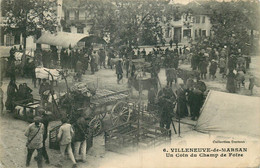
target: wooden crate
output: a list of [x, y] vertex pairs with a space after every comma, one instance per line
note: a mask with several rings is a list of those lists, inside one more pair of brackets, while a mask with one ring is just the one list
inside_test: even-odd
[[159, 127], [148, 125], [140, 125], [139, 128], [139, 132], [138, 129], [137, 124], [133, 122], [129, 122], [110, 129], [105, 132], [105, 146], [106, 150], [115, 152], [120, 153], [122, 153], [126, 148], [133, 151], [137, 148], [145, 148], [154, 147], [159, 145], [170, 141], [171, 137], [170, 131]]
[[52, 149], [58, 150], [60, 149], [59, 144], [59, 143], [57, 135], [58, 135], [59, 129], [61, 125], [55, 127], [49, 131], [49, 148]]

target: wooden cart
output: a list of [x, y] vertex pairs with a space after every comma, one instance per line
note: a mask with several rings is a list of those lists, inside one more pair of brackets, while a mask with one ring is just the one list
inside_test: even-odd
[[92, 120], [90, 121], [90, 125], [93, 129], [93, 135], [96, 136], [100, 134], [102, 132], [103, 128], [103, 120], [109, 112], [111, 123], [116, 126], [119, 122], [124, 121], [126, 122], [129, 121], [131, 113], [128, 109], [127, 103], [124, 102], [126, 102], [128, 98], [128, 94], [126, 94], [129, 90], [116, 92], [109, 90], [103, 89], [101, 90], [97, 90], [95, 96], [92, 97], [90, 103], [91, 101], [91, 104], [94, 116]]
[[14, 103], [16, 106], [14, 116], [14, 118], [20, 119], [28, 122], [33, 122], [33, 118], [38, 115], [37, 112], [37, 108], [39, 107], [40, 101], [41, 100], [34, 99], [34, 102], [32, 103], [25, 103], [24, 104], [25, 100], [19, 101], [15, 101]]

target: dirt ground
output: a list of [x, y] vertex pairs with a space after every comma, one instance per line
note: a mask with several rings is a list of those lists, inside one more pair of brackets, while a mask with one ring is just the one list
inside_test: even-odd
[[[15, 119], [10, 114], [5, 111], [5, 113], [1, 114], [0, 121], [0, 168], [14, 168], [25, 167], [26, 149], [25, 144], [26, 142], [26, 138], [23, 134], [29, 123]], [[124, 157], [124, 155], [107, 151], [105, 149], [103, 132], [102, 134], [94, 138], [93, 147], [87, 152], [87, 163], [78, 163], [78, 167], [91, 168], [106, 167], [107, 163], [112, 161], [113, 163], [108, 167], [114, 167], [113, 164], [117, 163], [124, 167], [124, 162], [120, 162], [120, 158]], [[89, 71], [83, 77], [83, 82], [89, 83], [91, 85], [95, 85], [95, 87], [108, 89], [118, 91], [127, 89], [127, 78], [124, 77], [122, 83], [117, 84], [115, 70], [107, 69], [102, 69], [94, 75], [90, 75]], [[209, 136], [194, 131], [192, 126], [184, 124], [181, 124], [181, 139], [178, 135], [172, 134], [172, 142], [187, 143], [187, 139], [184, 137], [196, 136], [200, 137]], [[245, 88], [241, 88], [238, 92], [238, 94], [249, 95], [248, 84], [249, 84], [248, 77], [249, 74], [254, 74], [258, 82], [259, 72], [258, 66], [260, 62], [259, 56], [253, 56], [251, 67], [246, 76]], [[221, 78], [217, 71], [217, 77], [214, 81], [208, 79], [204, 80], [208, 88], [211, 89], [221, 91], [226, 91], [226, 79]], [[51, 164], [49, 165], [44, 164], [44, 167], [55, 167], [61, 157], [58, 151], [49, 149], [47, 143], [47, 149], [50, 159]], [[28, 83], [29, 87], [33, 89], [33, 94], [34, 98], [39, 99], [38, 88], [40, 87], [34, 88], [30, 79], [20, 78], [18, 76], [17, 85], [21, 83]], [[60, 93], [65, 92], [66, 88], [63, 80], [55, 88], [56, 93]], [[159, 76], [160, 80], [164, 87], [166, 84], [165, 70], [161, 69]], [[6, 98], [6, 92], [8, 83], [8, 79], [5, 79], [2, 88], [5, 94], [4, 97], [4, 102]], [[260, 96], [259, 82], [254, 89], [254, 96]], [[104, 122], [105, 128], [111, 125], [108, 114]], [[49, 130], [58, 125], [59, 121], [50, 122]], [[190, 69], [190, 65], [184, 63], [179, 67], [186, 69]], [[182, 120], [194, 125], [197, 123], [190, 120], [190, 118], [187, 118]], [[65, 164], [65, 168], [73, 166], [72, 164], [68, 159]], [[32, 159], [30, 167], [37, 167], [36, 162]], [[75, 82], [70, 76], [68, 82], [70, 86]], [[148, 92], [143, 91], [143, 97], [145, 97]], [[70, 74], [74, 73], [69, 71]], [[177, 126], [176, 122], [175, 126]]]

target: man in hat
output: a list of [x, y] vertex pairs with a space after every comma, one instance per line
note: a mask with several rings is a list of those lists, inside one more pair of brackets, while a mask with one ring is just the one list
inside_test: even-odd
[[211, 64], [209, 68], [209, 80], [212, 76], [213, 81], [216, 77], [216, 74], [215, 76], [217, 69], [217, 63], [214, 58], [211, 62]]
[[[38, 113], [42, 116], [41, 119], [41, 123], [43, 123], [44, 127], [43, 141], [42, 154], [42, 155], [48, 165], [50, 163], [47, 151], [46, 150], [45, 142], [47, 138], [48, 128], [49, 123], [51, 120], [51, 118], [43, 108], [40, 108], [38, 111]], [[38, 157], [34, 158], [37, 159], [37, 158]]]
[[163, 128], [170, 129], [170, 124], [172, 120], [173, 114], [173, 110], [175, 106], [174, 101], [175, 103], [176, 98], [175, 94], [169, 86], [167, 86], [162, 89], [162, 90], [159, 91], [158, 96], [158, 103], [160, 110], [160, 127]]
[[121, 62], [121, 61], [120, 59], [116, 65], [116, 67], [117, 81], [118, 85], [120, 81], [123, 77], [122, 73], [123, 75], [123, 70]]
[[202, 107], [203, 103], [203, 95], [202, 91], [201, 91], [196, 87], [195, 87], [189, 92], [188, 97], [188, 102], [190, 106], [191, 119], [194, 120], [198, 119], [200, 112], [200, 108]]
[[41, 123], [40, 122], [42, 118], [38, 116], [34, 118], [34, 122], [31, 124], [30, 124], [25, 133], [25, 135], [28, 139], [27, 140], [26, 147], [27, 145], [27, 152], [26, 167], [29, 167], [31, 158], [33, 153], [36, 148], [37, 152], [37, 162], [38, 168], [42, 168], [42, 155], [43, 139], [44, 129], [44, 125]]
[[219, 66], [220, 70], [219, 73], [222, 74], [222, 78], [224, 78], [226, 74], [226, 61], [224, 57], [221, 57], [219, 60]]
[[[84, 117], [80, 117], [75, 123], [73, 126], [75, 134], [74, 139], [75, 140], [74, 145], [74, 152], [76, 161], [82, 161], [84, 164], [86, 161], [86, 157], [87, 141], [86, 141], [88, 134], [88, 125]], [[82, 157], [82, 159], [79, 159], [79, 155], [80, 151], [81, 151]], [[81, 146], [81, 150], [80, 149]]]
[[206, 79], [207, 70], [208, 64], [208, 63], [205, 57], [203, 57], [201, 63], [200, 61], [199, 67], [201, 78], [202, 79]]
[[47, 104], [48, 94], [46, 91], [50, 90], [51, 88], [50, 84], [46, 82], [48, 81], [45, 79], [43, 79], [43, 83], [40, 85], [39, 92], [41, 99], [42, 106], [46, 106], [45, 105], [46, 102]]
[[58, 137], [58, 138], [60, 145], [60, 151], [63, 158], [64, 160], [66, 157], [65, 153], [67, 149], [67, 151], [69, 155], [69, 157], [73, 163], [73, 168], [77, 167], [77, 164], [73, 154], [71, 146], [72, 138], [74, 135], [74, 130], [72, 128], [71, 124], [68, 123], [68, 119], [66, 118], [62, 118], [61, 120], [62, 124], [59, 130]]
[[178, 116], [178, 118], [182, 118], [188, 116], [187, 100], [186, 97], [187, 91], [184, 84], [180, 84], [180, 86], [178, 90], [176, 91], [177, 99], [177, 110], [176, 112]]

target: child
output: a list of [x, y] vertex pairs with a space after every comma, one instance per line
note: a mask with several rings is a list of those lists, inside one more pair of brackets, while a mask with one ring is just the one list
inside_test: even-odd
[[255, 84], [255, 79], [253, 75], [250, 75], [249, 80], [250, 84], [249, 82], [249, 89], [252, 96], [253, 94], [253, 88]]

